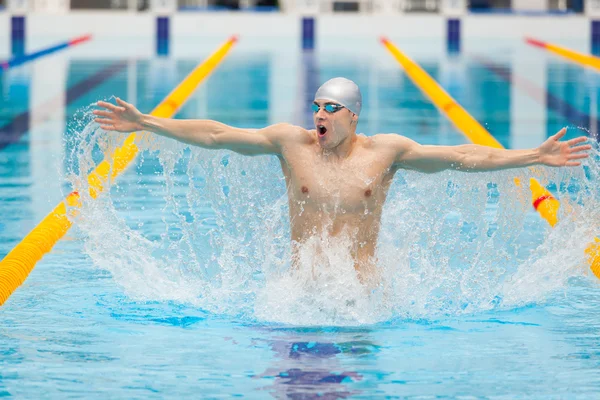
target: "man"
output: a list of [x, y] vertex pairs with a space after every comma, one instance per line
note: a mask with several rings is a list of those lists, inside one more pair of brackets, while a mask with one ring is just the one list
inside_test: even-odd
[[334, 237], [344, 234], [352, 238], [351, 252], [359, 278], [365, 283], [376, 276], [374, 255], [379, 231], [382, 208], [392, 179], [398, 169], [410, 169], [430, 173], [451, 169], [470, 172], [516, 168], [539, 164], [551, 166], [580, 166], [579, 160], [588, 157], [589, 145], [579, 145], [587, 139], [582, 137], [563, 142], [559, 142], [566, 132], [564, 128], [534, 150], [506, 150], [473, 145], [445, 146], [423, 146], [405, 137], [394, 134], [380, 134], [369, 137], [355, 134], [362, 103], [362, 97], [356, 83], [344, 78], [334, 78], [322, 85], [315, 94], [313, 107], [315, 129], [310, 130], [287, 124], [278, 124], [257, 130], [235, 128], [211, 120], [183, 120], [165, 119], [142, 114], [132, 105], [117, 98], [118, 107], [105, 101], [97, 104], [105, 110], [94, 110], [103, 129], [124, 132], [145, 130], [208, 149], [228, 149], [244, 155], [277, 155], [286, 181], [290, 215], [291, 238], [295, 255], [300, 245], [311, 239], [323, 235]]

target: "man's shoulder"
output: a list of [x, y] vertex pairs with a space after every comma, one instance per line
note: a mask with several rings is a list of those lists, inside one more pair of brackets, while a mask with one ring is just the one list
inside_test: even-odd
[[372, 136], [368, 137], [368, 145], [374, 148], [387, 148], [385, 149], [394, 148], [399, 148], [406, 144], [407, 144], [411, 141], [404, 136], [394, 133], [380, 133]]
[[268, 129], [268, 134], [276, 138], [279, 143], [309, 144], [314, 142], [316, 138], [314, 131], [310, 131], [300, 126], [287, 123], [276, 123], [264, 129]]
[[265, 133], [289, 138], [300, 137], [305, 137], [310, 136], [310, 132], [304, 128], [299, 126], [288, 123], [277, 123], [264, 128]]

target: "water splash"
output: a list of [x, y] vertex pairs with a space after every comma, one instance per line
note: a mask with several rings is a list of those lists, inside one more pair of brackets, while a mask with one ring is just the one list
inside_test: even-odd
[[[105, 154], [121, 144], [126, 135], [102, 132], [95, 124], [89, 124], [73, 137], [69, 182], [83, 195], [83, 207], [75, 222], [85, 241], [85, 250], [96, 267], [109, 271], [128, 297], [138, 300], [168, 300], [192, 304], [208, 311], [243, 319], [302, 325], [345, 325], [370, 324], [395, 318], [431, 318], [515, 307], [534, 302], [542, 302], [557, 290], [567, 290], [570, 279], [590, 275], [583, 253], [587, 243], [599, 234], [600, 159], [597, 147], [583, 169], [553, 169], [541, 168], [470, 174], [449, 171], [431, 175], [402, 171], [397, 174], [384, 208], [377, 260], [384, 279], [376, 290], [368, 290], [357, 280], [350, 252], [352, 237], [315, 237], [299, 251], [299, 268], [290, 268], [291, 251], [285, 183], [276, 157], [244, 157], [233, 153], [192, 148], [163, 138], [145, 136], [138, 142], [143, 151], [137, 165], [111, 185], [110, 191], [93, 201], [86, 196], [87, 175]], [[533, 176], [553, 189], [561, 201], [560, 223], [552, 230], [531, 208], [529, 189], [514, 186], [515, 175], [525, 182]]]

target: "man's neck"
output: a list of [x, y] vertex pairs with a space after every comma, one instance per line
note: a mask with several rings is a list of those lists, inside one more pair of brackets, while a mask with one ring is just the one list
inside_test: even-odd
[[344, 159], [349, 157], [357, 141], [357, 136], [355, 132], [351, 132], [351, 134], [344, 140], [338, 144], [335, 148], [327, 149], [323, 149], [322, 153], [324, 157], [338, 159]]

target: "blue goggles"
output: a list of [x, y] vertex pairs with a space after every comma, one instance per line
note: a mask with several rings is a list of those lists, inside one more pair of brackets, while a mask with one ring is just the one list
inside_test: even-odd
[[[346, 107], [343, 106], [338, 104], [332, 103], [328, 103], [323, 106], [322, 106], [325, 111], [330, 114], [334, 113]], [[312, 109], [314, 113], [318, 113], [321, 108], [322, 107], [315, 103], [312, 104]]]

